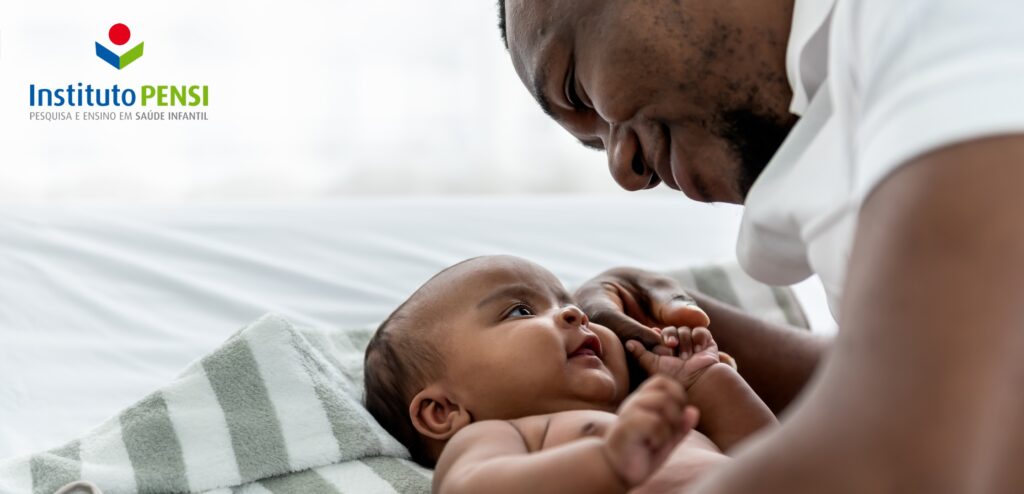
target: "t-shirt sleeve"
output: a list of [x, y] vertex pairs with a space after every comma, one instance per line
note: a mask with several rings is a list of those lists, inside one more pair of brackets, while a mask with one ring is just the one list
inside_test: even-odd
[[[848, 2], [850, 23], [847, 40], [852, 51], [848, 82], [858, 96], [849, 111], [852, 130], [850, 148], [854, 154], [854, 187], [861, 200], [899, 166], [927, 152], [961, 142], [989, 136], [1024, 133], [1024, 27], [1024, 0], [861, 0]], [[981, 170], [985, 163], [971, 163]]]

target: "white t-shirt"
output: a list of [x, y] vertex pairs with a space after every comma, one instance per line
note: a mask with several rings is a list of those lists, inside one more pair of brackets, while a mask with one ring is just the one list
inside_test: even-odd
[[817, 273], [822, 281], [833, 316], [839, 320], [840, 301], [860, 207], [867, 194], [899, 166], [928, 151], [959, 142], [991, 135], [1024, 132], [1024, 0], [796, 0], [793, 27], [787, 52], [787, 67], [794, 96], [791, 110], [802, 117], [748, 194], [737, 247], [738, 261], [751, 276], [770, 284], [792, 284]]

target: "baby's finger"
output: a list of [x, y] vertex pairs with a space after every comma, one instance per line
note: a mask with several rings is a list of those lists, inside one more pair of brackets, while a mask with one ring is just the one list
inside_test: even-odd
[[644, 412], [634, 414], [631, 418], [630, 426], [644, 442], [648, 446], [654, 448], [660, 448], [664, 443], [672, 438], [675, 434], [674, 429], [661, 417], [659, 413], [644, 410]]
[[633, 340], [628, 340], [625, 345], [627, 350], [635, 357], [642, 369], [650, 375], [654, 375], [657, 373], [658, 365], [658, 355], [647, 350], [639, 341]]
[[673, 401], [681, 405], [686, 404], [686, 395], [683, 386], [677, 380], [661, 374], [657, 374], [645, 381], [641, 387], [645, 392], [654, 394], [656, 400], [661, 401]]
[[684, 411], [684, 419], [687, 429], [692, 429], [696, 428], [699, 422], [700, 412], [698, 408], [689, 404]]
[[679, 343], [679, 329], [673, 326], [670, 326], [663, 329], [661, 334], [662, 338], [662, 344], [670, 348], [675, 348]]
[[676, 431], [676, 436], [675, 440], [678, 442], [682, 440], [688, 433], [696, 428], [699, 422], [700, 414], [699, 409], [693, 406], [688, 406], [683, 410], [680, 427]]
[[684, 406], [672, 399], [663, 399], [660, 404], [660, 412], [664, 421], [673, 429], [674, 433], [678, 432], [680, 428], [684, 427]]
[[676, 349], [680, 358], [684, 360], [688, 358], [693, 352], [692, 345], [693, 345], [691, 333], [691, 329], [688, 327], [681, 327], [678, 332], [680, 343]]
[[687, 397], [684, 385], [677, 379], [665, 376], [665, 383], [664, 388], [670, 399], [681, 405], [687, 403]]
[[720, 362], [727, 364], [735, 370], [738, 370], [737, 364], [735, 360], [732, 356], [725, 352], [718, 352]]
[[692, 330], [693, 352], [694, 354], [699, 353], [709, 347], [713, 341], [712, 335], [708, 329], [703, 327], [699, 327]]

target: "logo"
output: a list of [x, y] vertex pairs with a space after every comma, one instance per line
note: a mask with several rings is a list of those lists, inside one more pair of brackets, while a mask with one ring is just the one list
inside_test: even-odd
[[[119, 70], [123, 69], [143, 55], [144, 43], [143, 41], [123, 54], [118, 55], [97, 41], [95, 45], [97, 56]], [[122, 23], [117, 23], [110, 28], [108, 35], [109, 39], [114, 45], [121, 46], [126, 44], [131, 37], [131, 33], [128, 27]]]
[[[103, 82], [66, 80], [62, 82], [30, 83], [28, 87], [29, 119], [39, 121], [94, 121], [98, 120], [129, 121], [208, 121], [207, 109], [210, 105], [210, 89], [208, 85], [191, 81], [159, 81], [128, 87], [117, 83], [110, 85]], [[131, 32], [126, 24], [118, 23], [109, 28], [108, 37], [112, 45], [125, 47], [126, 51], [121, 54], [116, 53], [99, 42], [95, 43], [97, 57], [120, 71], [143, 56], [144, 43], [140, 42], [128, 49]], [[166, 46], [166, 40], [159, 40], [162, 46]], [[108, 74], [107, 79], [118, 78]]]

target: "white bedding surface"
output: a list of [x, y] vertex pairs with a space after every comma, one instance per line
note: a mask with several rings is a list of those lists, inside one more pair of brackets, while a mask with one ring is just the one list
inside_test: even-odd
[[[98, 203], [5, 204], [0, 213], [0, 459], [53, 446], [73, 438], [170, 379], [189, 362], [212, 349], [242, 325], [267, 312], [277, 312], [298, 323], [332, 329], [375, 324], [432, 274], [451, 263], [474, 255], [505, 253], [527, 257], [545, 266], [571, 285], [618, 264], [665, 269], [733, 259], [740, 209], [699, 204], [675, 197], [634, 195], [630, 196], [586, 196], [415, 198], [368, 198], [306, 202], [150, 204]], [[797, 291], [816, 330], [834, 330], [819, 287], [812, 282]]]

